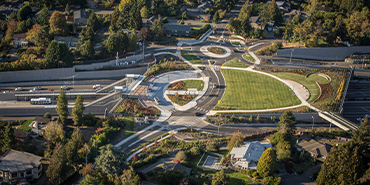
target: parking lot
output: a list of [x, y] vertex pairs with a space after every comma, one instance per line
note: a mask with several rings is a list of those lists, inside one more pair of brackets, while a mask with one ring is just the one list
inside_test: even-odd
[[348, 88], [343, 107], [343, 116], [349, 120], [357, 124], [361, 124], [358, 118], [363, 118], [366, 114], [370, 114], [370, 81], [365, 81], [351, 80]]

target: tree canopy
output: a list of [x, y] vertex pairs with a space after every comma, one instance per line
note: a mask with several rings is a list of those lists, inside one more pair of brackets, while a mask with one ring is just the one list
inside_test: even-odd
[[49, 164], [47, 171], [46, 169], [46, 174], [48, 177], [50, 182], [51, 182], [54, 184], [60, 183], [65, 176], [66, 176], [67, 170], [66, 162], [67, 162], [65, 150], [65, 149], [63, 145], [64, 144], [58, 143], [54, 150], [50, 160], [50, 166]]
[[124, 154], [118, 151], [113, 145], [109, 144], [108, 145], [102, 146], [99, 151], [100, 151], [100, 155], [97, 159], [96, 157], [95, 168], [96, 170], [104, 174], [114, 174], [121, 175], [124, 169], [128, 168], [127, 167], [125, 163], [125, 159]]
[[289, 135], [293, 134], [294, 130], [296, 129], [295, 125], [296, 121], [295, 122], [295, 117], [291, 111], [286, 111], [280, 116], [279, 120], [280, 119], [278, 126], [278, 131], [284, 134], [288, 134]]
[[226, 174], [224, 170], [223, 170], [216, 172], [212, 178], [212, 185], [228, 185], [230, 180], [230, 179], [229, 175]]
[[66, 20], [64, 14], [58, 11], [54, 11], [50, 18], [49, 22], [50, 24], [50, 33], [53, 35], [63, 36], [68, 34], [68, 26], [66, 22]]
[[59, 95], [57, 99], [57, 103], [56, 110], [60, 118], [62, 123], [65, 124], [69, 113], [68, 112], [68, 101], [66, 97], [65, 90], [66, 89], [60, 88]]
[[277, 166], [276, 157], [274, 152], [271, 148], [267, 148], [263, 153], [258, 161], [257, 168], [257, 172], [263, 177], [265, 177], [272, 176], [275, 172], [277, 168]]

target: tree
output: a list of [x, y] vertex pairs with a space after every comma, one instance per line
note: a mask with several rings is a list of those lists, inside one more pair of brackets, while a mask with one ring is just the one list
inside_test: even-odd
[[153, 34], [153, 38], [156, 40], [162, 40], [164, 35], [163, 34], [162, 32], [163, 20], [160, 15], [159, 17], [158, 15], [158, 19], [154, 20], [154, 21], [151, 27], [150, 28], [151, 33]]
[[66, 12], [69, 16], [70, 11], [70, 7], [68, 3], [65, 8], [65, 14]]
[[3, 142], [2, 142], [4, 138], [4, 133], [6, 129], [6, 125], [7, 126], [5, 122], [2, 121], [1, 116], [0, 118], [0, 149], [4, 148], [3, 147]]
[[119, 7], [118, 5], [120, 11], [124, 11], [125, 7], [125, 6], [129, 6], [130, 4], [134, 4], [135, 3], [134, 0], [121, 0], [120, 5], [119, 3]]
[[148, 18], [149, 13], [147, 7], [145, 6], [143, 6], [140, 11], [141, 17], [144, 18]]
[[49, 45], [47, 49], [45, 57], [45, 61], [50, 65], [52, 65], [56, 66], [56, 65], [59, 61], [59, 49], [58, 44], [56, 40], [53, 40]]
[[93, 169], [94, 167], [92, 163], [89, 163], [87, 164], [80, 170], [83, 177], [84, 176], [91, 175], [93, 173], [94, 169]]
[[27, 31], [26, 22], [24, 21], [19, 21], [17, 24], [17, 28], [15, 32], [20, 33], [26, 32]]
[[[83, 112], [85, 108], [83, 104], [83, 99], [82, 95], [78, 95], [75, 102], [74, 108], [72, 109], [72, 113], [74, 124], [75, 125], [81, 125], [81, 123]], [[89, 40], [88, 42], [90, 42]]]
[[217, 24], [219, 17], [218, 11], [216, 11], [213, 17], [213, 23]]
[[36, 20], [37, 23], [42, 26], [49, 25], [49, 19], [50, 13], [49, 15], [48, 10], [47, 8], [43, 8], [40, 14], [39, 13], [39, 17]]
[[95, 13], [94, 12], [93, 10], [90, 14], [90, 15], [87, 21], [87, 27], [89, 27], [93, 29], [95, 31], [99, 29], [100, 25], [99, 20], [97, 18]]
[[51, 115], [49, 112], [46, 112], [44, 115], [45, 118], [47, 118], [51, 119], [52, 116]]
[[58, 45], [58, 52], [59, 60], [62, 61], [65, 66], [72, 66], [73, 64], [74, 58], [75, 60], [73, 52], [69, 49], [68, 45], [64, 42], [63, 42], [59, 44]]
[[239, 14], [238, 18], [241, 20], [249, 19], [251, 17], [252, 11], [252, 7], [249, 0], [246, 0], [246, 1], [242, 7]]
[[212, 178], [212, 185], [227, 185], [229, 184], [230, 176], [225, 173], [224, 170], [223, 170], [216, 172], [214, 176]]
[[16, 30], [17, 26], [17, 22], [14, 20], [13, 20], [9, 22], [5, 35], [2, 39], [1, 42], [1, 46], [5, 47], [9, 46], [13, 39], [14, 31]]
[[3, 137], [1, 141], [2, 143], [2, 151], [4, 152], [8, 150], [13, 146], [14, 146], [15, 141], [14, 132], [14, 131], [10, 122], [8, 122], [8, 124], [3, 134]]
[[62, 123], [65, 124], [67, 119], [68, 114], [68, 100], [66, 99], [65, 90], [66, 89], [60, 88], [59, 95], [57, 99], [57, 103], [56, 110], [60, 118]]
[[244, 137], [240, 131], [236, 132], [234, 132], [232, 136], [227, 145], [227, 149], [230, 150], [234, 147], [238, 147], [243, 144]]
[[109, 29], [111, 32], [115, 32], [119, 30], [119, 23], [120, 13], [118, 8], [117, 8], [109, 15], [111, 15], [111, 19]]
[[268, 5], [267, 7], [269, 11], [269, 15], [268, 19], [271, 20], [275, 21], [275, 23], [279, 23], [282, 22], [282, 16], [277, 5], [275, 0], [272, 0]]
[[54, 184], [60, 183], [65, 176], [67, 172], [67, 168], [66, 164], [67, 160], [66, 159], [66, 155], [64, 146], [60, 143], [58, 143], [54, 150], [50, 160], [50, 164], [47, 170], [46, 169], [46, 174], [48, 177], [50, 182], [51, 182]]
[[78, 157], [78, 150], [82, 147], [84, 143], [83, 136], [79, 128], [77, 127], [73, 132], [70, 139], [69, 140], [65, 146], [67, 160], [69, 164], [70, 165], [74, 167], [76, 166]]
[[206, 146], [207, 151], [215, 152], [218, 151], [220, 146], [216, 144], [210, 144]]
[[278, 131], [284, 134], [287, 134], [287, 136], [290, 136], [294, 131], [296, 129], [295, 124], [295, 117], [291, 111], [285, 111], [279, 119], [280, 119], [278, 126]]
[[286, 137], [286, 135], [280, 132], [277, 132], [273, 134], [270, 136], [270, 141], [273, 147], [274, 146], [276, 145], [280, 142], [285, 141]]
[[81, 39], [78, 41], [81, 41], [83, 43], [88, 40], [93, 41], [94, 41], [95, 34], [93, 29], [92, 27], [88, 27], [82, 30], [80, 36], [81, 34]]
[[100, 183], [97, 177], [94, 177], [88, 174], [80, 183], [80, 185], [99, 185]]
[[50, 24], [50, 33], [54, 35], [67, 35], [68, 33], [68, 26], [66, 22], [66, 20], [64, 14], [58, 11], [54, 11], [50, 18], [49, 22]]
[[32, 9], [31, 9], [30, 5], [27, 4], [25, 5], [20, 9], [19, 9], [17, 13], [17, 17], [18, 21], [21, 21], [26, 19], [26, 17], [32, 13]]
[[138, 35], [137, 35], [140, 41], [149, 41], [151, 40], [151, 36], [150, 31], [148, 27], [145, 27], [141, 29], [138, 33]]
[[44, 137], [49, 141], [52, 143], [57, 144], [55, 143], [61, 142], [64, 138], [65, 133], [63, 129], [63, 125], [62, 124], [57, 122], [51, 121], [48, 125], [45, 130]]
[[124, 154], [117, 150], [113, 145], [109, 144], [108, 145], [102, 146], [100, 149], [100, 155], [97, 159], [96, 157], [95, 167], [96, 171], [105, 174], [116, 174], [120, 175], [124, 169], [128, 168], [127, 167], [125, 163], [125, 159]]
[[291, 151], [291, 146], [288, 141], [280, 141], [276, 146], [276, 151], [277, 157], [279, 161], [284, 162], [290, 159]]
[[125, 170], [123, 170], [123, 174], [119, 177], [120, 180], [122, 185], [137, 185], [141, 184], [141, 179], [139, 175], [137, 174], [136, 173], [132, 167], [130, 165], [129, 169]]
[[257, 168], [257, 172], [263, 177], [265, 177], [272, 176], [275, 172], [277, 168], [277, 166], [276, 157], [274, 152], [271, 148], [267, 148], [263, 153], [261, 156], [258, 161]]
[[91, 41], [89, 40], [87, 40], [82, 46], [82, 47], [79, 52], [80, 52], [82, 58], [86, 60], [87, 59], [93, 58], [95, 54], [94, 46], [93, 45]]
[[27, 37], [26, 39], [30, 41], [33, 40], [37, 46], [41, 47], [45, 47], [47, 45], [51, 42], [51, 39], [49, 33], [49, 27], [47, 26], [42, 26], [38, 24], [36, 24], [26, 33]]
[[186, 161], [187, 157], [184, 151], [180, 151], [176, 154], [175, 159], [181, 161]]
[[128, 45], [128, 49], [127, 49], [128, 51], [136, 49], [138, 46], [137, 41], [138, 43], [138, 37], [134, 29], [128, 36], [128, 40], [129, 44]]

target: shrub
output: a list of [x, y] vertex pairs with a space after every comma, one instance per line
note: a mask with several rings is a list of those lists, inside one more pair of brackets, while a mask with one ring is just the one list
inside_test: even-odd
[[199, 147], [192, 147], [190, 150], [191, 155], [194, 156], [200, 155], [202, 153], [202, 149]]
[[168, 23], [169, 22], [167, 18], [168, 17], [164, 17], [163, 19], [163, 23]]
[[207, 151], [213, 151], [211, 152], [218, 151], [220, 147], [218, 146], [220, 145], [215, 144], [211, 144], [206, 146]]
[[306, 152], [304, 155], [305, 160], [309, 160], [310, 156], [310, 153]]
[[175, 159], [181, 161], [186, 161], [187, 157], [184, 151], [180, 151], [176, 154]]
[[142, 111], [141, 113], [140, 111], [136, 116], [138, 117], [142, 117], [143, 115]]
[[249, 118], [249, 121], [253, 121], [253, 117], [252, 114]]
[[251, 177], [252, 177], [254, 173], [258, 173], [254, 170], [250, 169], [249, 168], [246, 172], [246, 174], [250, 176]]
[[47, 118], [51, 119], [52, 116], [51, 115], [49, 112], [46, 112], [44, 115], [45, 118]]

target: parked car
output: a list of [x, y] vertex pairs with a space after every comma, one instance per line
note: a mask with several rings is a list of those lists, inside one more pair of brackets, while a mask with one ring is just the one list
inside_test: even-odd
[[5, 91], [2, 93], [11, 93], [11, 91]]
[[48, 91], [54, 91], [54, 89], [48, 89]]
[[65, 85], [63, 86], [61, 86], [61, 88], [66, 90], [70, 88], [69, 87]]
[[22, 87], [18, 87], [14, 90], [17, 91], [22, 91]]

